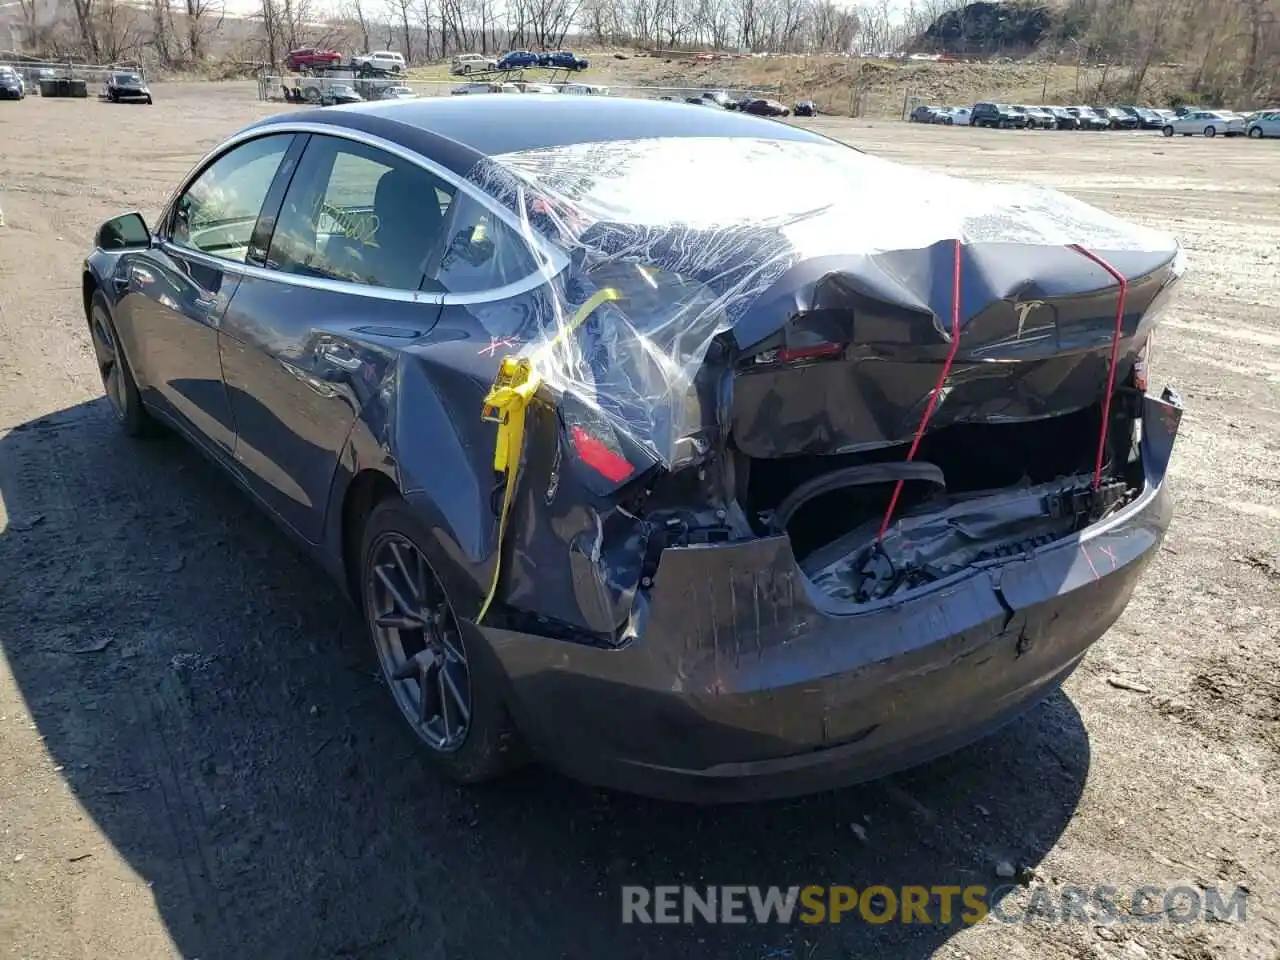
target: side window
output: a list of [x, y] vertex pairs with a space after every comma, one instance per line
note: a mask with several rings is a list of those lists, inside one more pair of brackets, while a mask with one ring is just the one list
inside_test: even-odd
[[314, 136], [302, 156], [277, 219], [268, 257], [268, 266], [287, 273], [403, 290], [419, 290], [428, 256], [438, 247], [443, 220], [453, 201], [453, 187], [418, 166], [375, 148], [336, 137]]
[[473, 293], [496, 289], [526, 278], [537, 270], [537, 265], [524, 237], [481, 202], [464, 192], [458, 194], [445, 222], [446, 242], [432, 276], [438, 288], [453, 294]]
[[176, 201], [169, 239], [176, 245], [224, 259], [243, 263], [263, 203], [281, 162], [293, 139], [293, 134], [277, 134], [255, 139], [230, 150], [208, 166]]

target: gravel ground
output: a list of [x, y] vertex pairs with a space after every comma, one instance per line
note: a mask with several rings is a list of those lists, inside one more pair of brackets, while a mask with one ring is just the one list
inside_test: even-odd
[[[154, 217], [169, 190], [204, 148], [267, 111], [246, 84], [157, 86], [155, 107], [32, 99], [0, 105], [0, 640], [0, 958], [499, 957], [830, 958], [864, 956], [1015, 958], [1280, 957], [1280, 470], [1280, 144], [1116, 134], [1017, 133], [818, 119], [816, 127], [889, 156], [974, 175], [1035, 180], [1180, 235], [1193, 270], [1155, 345], [1154, 382], [1175, 382], [1188, 405], [1172, 475], [1178, 511], [1169, 539], [1126, 612], [1059, 694], [1021, 722], [957, 755], [883, 782], [799, 801], [704, 811], [589, 790], [536, 768], [485, 789], [458, 791], [430, 775], [379, 682], [358, 621], [320, 574], [199, 456], [176, 441], [136, 445], [117, 435], [100, 394], [79, 301], [79, 264], [101, 219], [134, 207]], [[1251, 897], [1245, 923], [982, 923], [972, 927], [850, 923], [824, 927], [622, 927], [620, 883], [857, 884], [996, 883], [1002, 861], [1058, 891], [1065, 884], [1247, 886]]]

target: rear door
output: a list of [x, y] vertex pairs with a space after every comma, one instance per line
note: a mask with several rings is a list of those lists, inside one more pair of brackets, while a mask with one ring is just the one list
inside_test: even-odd
[[289, 133], [264, 136], [234, 146], [207, 164], [181, 191], [159, 231], [160, 243], [130, 261], [128, 274], [114, 279], [122, 294], [115, 319], [148, 401], [164, 409], [198, 440], [206, 441], [216, 453], [230, 454], [235, 433], [219, 364], [218, 330], [250, 256], [251, 239], [267, 194], [295, 137]]
[[236, 424], [235, 457], [253, 491], [305, 540], [318, 541], [337, 462], [356, 416], [381, 384], [400, 346], [429, 332], [440, 314], [439, 296], [421, 292], [425, 263], [440, 238], [443, 216], [453, 198], [453, 187], [434, 171], [370, 145], [334, 136], [312, 135], [307, 144], [275, 217], [264, 270], [245, 278], [221, 328], [222, 365]]

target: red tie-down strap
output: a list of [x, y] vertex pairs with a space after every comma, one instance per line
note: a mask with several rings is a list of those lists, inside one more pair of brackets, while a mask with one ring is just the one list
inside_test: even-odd
[[[952, 299], [950, 342], [948, 353], [922, 415], [906, 458], [906, 462], [912, 462], [943, 389], [958, 350], [960, 335], [961, 273], [962, 262], [961, 258], [962, 244], [958, 238], [954, 243]], [[879, 530], [877, 541], [881, 541], [887, 532], [904, 484], [900, 478], [896, 483]]]
[[1100, 487], [1108, 432], [1111, 406], [1115, 380], [1119, 346], [1127, 297], [1128, 281], [1124, 275], [1102, 257], [1077, 244], [1072, 244], [1069, 248], [1102, 268], [1115, 280], [1119, 287], [1116, 313], [1107, 373], [1106, 389], [1104, 394], [1100, 432], [1096, 454], [1093, 484], [1095, 490]]

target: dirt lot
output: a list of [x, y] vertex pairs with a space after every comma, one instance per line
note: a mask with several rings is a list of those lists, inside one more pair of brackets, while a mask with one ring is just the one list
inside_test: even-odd
[[[1173, 472], [1178, 514], [1167, 544], [1125, 615], [1058, 695], [1023, 721], [954, 757], [881, 783], [795, 802], [705, 811], [592, 791], [535, 769], [481, 791], [446, 788], [428, 772], [378, 681], [358, 622], [318, 573], [221, 476], [176, 440], [139, 446], [116, 434], [95, 373], [79, 301], [79, 264], [101, 219], [135, 207], [153, 218], [169, 189], [205, 147], [266, 111], [246, 85], [158, 86], [154, 108], [36, 99], [0, 104], [0, 630], [0, 957], [11, 958], [633, 957], [805, 960], [865, 956], [1277, 958], [1280, 954], [1280, 193], [1280, 144], [1119, 134], [1017, 133], [824, 120], [821, 129], [895, 158], [977, 175], [1034, 179], [1180, 235], [1193, 269], [1155, 347], [1154, 381], [1178, 384], [1188, 407]], [[1246, 923], [982, 923], [977, 926], [621, 927], [620, 883], [994, 884], [999, 861], [1031, 868], [1045, 885], [1247, 885], [1251, 898]], [[1028, 890], [1005, 900], [1015, 918]]]

